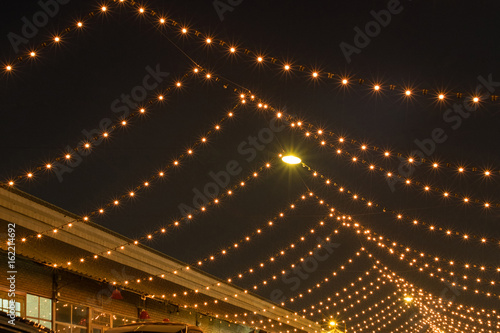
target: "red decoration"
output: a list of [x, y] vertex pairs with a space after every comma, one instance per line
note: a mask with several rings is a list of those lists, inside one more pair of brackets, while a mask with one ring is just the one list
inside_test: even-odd
[[142, 310], [140, 313], [139, 318], [142, 319], [150, 319], [150, 317], [147, 311], [146, 310]]
[[111, 297], [109, 298], [114, 299], [120, 300], [123, 299], [123, 296], [122, 296], [120, 291], [117, 289], [115, 289], [112, 293]]

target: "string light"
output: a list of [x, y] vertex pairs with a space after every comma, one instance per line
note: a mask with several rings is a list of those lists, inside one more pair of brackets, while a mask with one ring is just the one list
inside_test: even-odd
[[[396, 217], [399, 221], [403, 220], [408, 221], [411, 225], [423, 228], [430, 228], [432, 225], [424, 221], [417, 220], [399, 212], [380, 205], [362, 196], [361, 195], [360, 201], [367, 206], [379, 209], [382, 212], [386, 214], [391, 214]], [[438, 231], [457, 238], [460, 239], [471, 239], [478, 240], [479, 243], [483, 245], [488, 245], [495, 246], [500, 244], [500, 239], [488, 238], [481, 235], [476, 235], [463, 233], [456, 231], [451, 232], [449, 227], [440, 226], [438, 227], [434, 227], [432, 231]], [[350, 197], [355, 201], [360, 197], [330, 178], [325, 176], [319, 172], [302, 163], [302, 166], [307, 169], [316, 181], [324, 181], [324, 184], [337, 188], [339, 193]]]
[[[183, 217], [178, 220], [173, 222], [167, 226], [163, 226], [154, 232], [150, 234], [143, 236], [137, 240], [133, 241], [133, 243], [125, 243], [119, 246], [103, 250], [100, 252], [93, 255], [95, 256], [101, 255], [105, 253], [110, 255], [113, 251], [117, 251], [119, 247], [131, 245], [131, 244], [138, 245], [140, 240], [152, 240], [154, 235], [165, 235], [167, 229], [174, 229], [178, 227], [180, 223], [178, 222], [186, 221], [192, 218], [196, 211], [195, 211], [187, 216]], [[227, 196], [234, 193], [234, 191], [243, 188], [239, 184], [227, 188], [231, 188], [226, 195], [223, 194], [218, 196], [219, 201]], [[270, 162], [265, 164], [256, 171], [260, 173], [260, 172], [265, 170], [269, 170], [270, 166], [274, 162]], [[101, 209], [103, 210], [105, 209], [101, 208], [88, 216], [84, 217], [82, 220], [88, 221], [90, 216], [98, 213]], [[245, 178], [245, 182], [248, 182], [255, 178], [252, 173]], [[112, 205], [116, 206], [120, 204], [119, 200], [114, 200]], [[207, 204], [208, 206], [216, 205], [212, 202]], [[63, 229], [66, 225], [61, 226], [57, 229]], [[131, 197], [129, 192], [127, 197]], [[201, 212], [201, 207], [200, 209], [197, 213]], [[39, 239], [42, 233], [39, 233]], [[59, 264], [59, 266], [64, 266], [63, 264]], [[91, 254], [87, 257], [93, 256]], [[48, 232], [42, 232], [47, 234]]]
[[[79, 154], [82, 149], [87, 150], [91, 150], [93, 144], [100, 141], [102, 137], [106, 138], [110, 137], [108, 132], [104, 132], [101, 136], [95, 136], [90, 138], [81, 146], [72, 148], [71, 152], [68, 152], [62, 156], [54, 158], [50, 163], [45, 163], [43, 167], [33, 167], [31, 173], [32, 173], [31, 177], [26, 177], [25, 173], [19, 175], [14, 179], [24, 181], [30, 178], [40, 177], [41, 171], [49, 169], [45, 167], [49, 164], [53, 165], [58, 162], [66, 163], [71, 161], [71, 154], [75, 154], [81, 157], [85, 157], [89, 153]], [[132, 112], [127, 118], [127, 120], [119, 120], [107, 128], [110, 132], [124, 126], [129, 125], [129, 121], [145, 113], [145, 108], [141, 108], [136, 112]], [[167, 87], [164, 91], [164, 93], [170, 93], [175, 86], [177, 86], [178, 81], [169, 83], [166, 80]], [[192, 73], [191, 71], [187, 71], [183, 76], [183, 80], [191, 77]], [[151, 98], [146, 102], [150, 104], [154, 103], [155, 98]], [[164, 95], [161, 95], [160, 100], [164, 99]], [[49, 175], [53, 175], [55, 173], [49, 173]]]

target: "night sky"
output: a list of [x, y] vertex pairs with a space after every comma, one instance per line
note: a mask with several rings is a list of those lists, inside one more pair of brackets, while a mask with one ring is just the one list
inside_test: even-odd
[[[276, 291], [289, 298], [313, 286], [344, 264], [362, 245], [400, 276], [438, 296], [449, 287], [415, 268], [327, 217], [328, 209], [311, 199], [276, 220], [271, 228], [265, 226], [304, 194], [312, 192], [338, 211], [388, 239], [433, 256], [489, 267], [485, 273], [452, 266], [458, 276], [468, 274], [467, 286], [497, 295], [496, 300], [464, 291], [452, 293], [454, 303], [499, 309], [500, 275], [491, 268], [500, 266], [499, 190], [500, 168], [500, 100], [492, 101], [490, 95], [500, 95], [499, 4], [489, 1], [332, 1], [194, 0], [150, 1], [142, 3], [147, 12], [140, 14], [135, 7], [111, 2], [42, 0], [5, 3], [1, 14], [0, 75], [1, 141], [0, 180], [3, 185], [14, 179], [16, 187], [82, 217], [106, 206], [105, 213], [92, 215], [91, 221], [136, 240], [180, 219], [182, 225], [143, 243], [189, 264], [217, 253], [262, 227], [262, 235], [200, 269], [224, 279], [257, 266], [294, 242], [297, 246], [283, 258], [234, 284], [248, 289], [295, 263], [336, 228], [333, 251], [297, 284], [280, 280], [272, 285], [260, 288], [255, 292], [274, 301]], [[341, 290], [375, 263], [362, 256], [341, 276], [288, 307], [298, 312]], [[250, 93], [274, 108], [312, 125], [323, 130], [324, 147], [284, 120], [274, 121], [271, 108], [258, 110], [249, 98]], [[327, 178], [312, 177], [305, 167], [284, 165], [279, 159], [253, 180], [252, 173], [284, 151], [297, 153], [305, 164]], [[308, 318], [320, 321], [331, 315], [341, 321], [371, 306], [396, 289], [386, 286], [384, 291], [338, 316], [327, 309]], [[186, 210], [199, 207], [212, 194], [218, 197], [249, 176], [248, 184], [188, 221]], [[447, 230], [486, 237], [488, 242], [445, 236]], [[409, 168], [407, 158], [420, 156], [440, 164], [437, 171], [427, 162]], [[393, 211], [425, 223], [427, 227], [412, 227], [408, 221], [398, 221]], [[412, 185], [386, 180], [386, 171], [411, 179]], [[175, 21], [178, 25], [159, 25], [159, 17]], [[223, 122], [219, 131], [213, 129], [231, 111], [235, 115]], [[347, 323], [348, 327], [368, 319], [361, 316]], [[125, 119], [127, 124], [110, 131], [112, 125]], [[444, 190], [458, 195], [458, 199], [443, 197]], [[340, 146], [339, 137], [357, 144]], [[335, 150], [341, 148], [351, 153], [339, 157]], [[426, 194], [424, 184], [440, 190]], [[370, 162], [385, 171], [369, 171]], [[70, 151], [73, 158], [68, 162], [60, 158]], [[480, 202], [462, 204], [464, 196]], [[244, 92], [247, 103], [241, 106], [239, 94]], [[97, 136], [89, 150], [82, 145]], [[481, 99], [475, 107], [470, 99], [473, 95]], [[183, 76], [200, 67], [201, 74]], [[170, 87], [162, 102], [156, 98]], [[150, 187], [136, 189], [149, 179]], [[208, 142], [199, 144], [209, 130]], [[34, 179], [26, 179], [27, 172], [34, 172]], [[393, 154], [383, 159], [385, 148]], [[142, 106], [147, 113], [136, 116]], [[367, 207], [368, 200], [380, 207]], [[48, 163], [55, 164], [49, 171], [44, 166]], [[124, 199], [131, 190], [137, 195]], [[183, 154], [180, 165], [172, 165]], [[431, 225], [445, 229], [431, 231]], [[28, 56], [36, 48], [36, 57]], [[75, 28], [80, 19], [84, 26]]]

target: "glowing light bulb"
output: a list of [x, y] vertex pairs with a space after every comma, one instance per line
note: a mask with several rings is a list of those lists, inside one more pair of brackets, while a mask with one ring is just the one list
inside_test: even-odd
[[441, 101], [442, 100], [445, 98], [445, 95], [443, 94], [439, 94], [438, 97]]
[[37, 56], [36, 55], [36, 54], [33, 50], [31, 53], [30, 51], [30, 56], [33, 57]]
[[178, 87], [182, 86], [181, 85], [181, 82], [177, 82], [176, 85]]
[[235, 53], [236, 52], [236, 48], [235, 47], [231, 47], [230, 50], [231, 53]]
[[159, 101], [160, 100], [163, 100], [165, 98], [163, 97], [165, 96], [162, 95], [158, 96]]
[[263, 61], [263, 57], [259, 56], [257, 59], [258, 62], [262, 62]]
[[83, 25], [83, 23], [81, 22], [77, 22], [77, 27], [82, 27]]
[[313, 72], [312, 75], [314, 78], [317, 78], [319, 74], [317, 72]]
[[141, 113], [145, 113], [145, 109], [143, 108], [141, 108], [140, 111]]
[[282, 156], [283, 163], [284, 162], [288, 164], [299, 164], [301, 161], [301, 159], [295, 156], [292, 155]]
[[199, 69], [198, 68], [194, 68], [193, 72], [194, 71], [196, 73], [198, 73]]
[[165, 23], [165, 19], [163, 18], [161, 18], [160, 21], [160, 23], [163, 23], [161, 24]]
[[12, 70], [12, 66], [10, 65], [8, 65], [5, 67], [7, 71], [11, 71]]
[[121, 123], [124, 127], [127, 123], [124, 119]]
[[436, 168], [439, 166], [437, 163], [433, 163], [433, 167]]
[[210, 44], [212, 42], [211, 38], [207, 38], [206, 41], [207, 44]]
[[145, 9], [141, 7], [139, 10], [140, 13], [144, 13]]
[[410, 96], [412, 92], [410, 90], [406, 90], [405, 93], [406, 96]]
[[343, 79], [342, 82], [342, 84], [347, 85], [348, 84], [348, 80], [347, 79]]
[[284, 67], [285, 70], [289, 70], [290, 68], [290, 67], [287, 63]]
[[88, 149], [89, 147], [90, 149], [90, 143], [86, 143], [85, 142], [84, 147]]
[[181, 29], [182, 33], [186, 34], [188, 30], [186, 28], [182, 28], [182, 31]]
[[32, 173], [28, 173], [27, 176], [28, 178], [32, 178], [33, 176], [33, 174]]
[[475, 97], [472, 99], [474, 103], [478, 103], [479, 101], [479, 97]]
[[379, 85], [375, 85], [374, 88], [375, 91], [379, 91], [380, 90], [380, 86]]
[[211, 78], [211, 74], [207, 73], [206, 76], [207, 79], [210, 79]]

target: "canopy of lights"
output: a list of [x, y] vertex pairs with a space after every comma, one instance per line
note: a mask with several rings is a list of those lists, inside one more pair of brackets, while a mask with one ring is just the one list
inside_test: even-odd
[[[442, 144], [450, 145], [462, 122], [494, 123], [499, 104], [494, 78], [483, 76], [483, 88], [474, 90], [451, 84], [434, 84], [432, 80], [356, 73], [352, 70], [334, 72], [335, 64], [316, 65], [317, 54], [294, 56], [294, 45], [266, 50], [241, 36], [227, 37], [230, 33], [199, 27], [196, 17], [179, 17], [155, 5], [128, 0], [114, 0], [90, 5], [75, 19], [59, 14], [58, 23], [40, 42], [21, 46], [17, 55], [2, 60], [1, 80], [13, 109], [27, 107], [27, 117], [38, 107], [19, 101], [27, 81], [61, 63], [65, 73], [58, 82], [38, 76], [37, 83], [53, 101], [75, 99], [75, 111], [80, 103], [96, 108], [86, 117], [55, 119], [49, 114], [36, 116], [48, 130], [42, 153], [27, 150], [13, 138], [7, 144], [24, 158], [13, 157], [0, 182], [3, 188], [17, 188], [64, 207], [65, 202], [82, 216], [56, 228], [21, 237], [17, 246], [28, 246], [82, 223], [97, 223], [134, 239], [96, 253], [46, 264], [55, 268], [79, 267], [141, 244], [155, 248], [186, 262], [185, 266], [153, 276], [112, 281], [117, 288], [132, 289], [141, 282], [167, 278], [194, 268], [204, 271], [291, 310], [333, 332], [500, 332], [500, 243], [498, 181], [500, 174], [498, 148], [490, 149], [498, 133], [469, 138], [482, 149], [461, 148], [460, 143], [441, 156], [432, 153]], [[140, 40], [120, 33], [128, 28], [157, 41], [157, 53], [169, 66], [151, 64], [133, 89], [118, 86], [134, 66], [142, 70]], [[438, 119], [448, 119], [456, 127], [447, 136], [439, 124], [429, 125], [426, 134], [415, 131], [408, 143], [400, 143], [406, 126], [418, 119], [419, 127]], [[182, 297], [203, 291], [186, 289], [182, 294], [165, 291], [161, 298], [211, 314], [211, 303], [189, 304]], [[212, 314], [216, 317], [279, 333], [281, 329], [243, 320], [243, 313]], [[122, 91], [130, 91], [135, 103], [121, 96], [122, 112], [111, 102], [112, 115], [100, 95], [112, 100]], [[97, 85], [93, 96], [80, 94], [79, 81]], [[99, 69], [88, 68], [89, 47], [98, 55]], [[69, 70], [80, 65], [76, 61], [86, 62], [76, 73], [87, 72], [88, 78], [78, 77]], [[245, 9], [227, 3], [224, 14]], [[350, 117], [359, 117], [360, 128], [350, 128]], [[368, 118], [348, 114], [359, 106]], [[109, 76], [99, 76], [100, 67], [111, 69]], [[104, 44], [117, 53], [99, 53]], [[113, 45], [115, 35], [127, 44]], [[221, 284], [202, 286], [207, 289], [219, 288]], [[296, 36], [297, 43], [312, 36]], [[262, 39], [280, 39], [270, 34]], [[364, 130], [370, 125], [381, 130]], [[24, 133], [21, 124], [14, 130]], [[299, 103], [294, 99], [303, 93]]]

